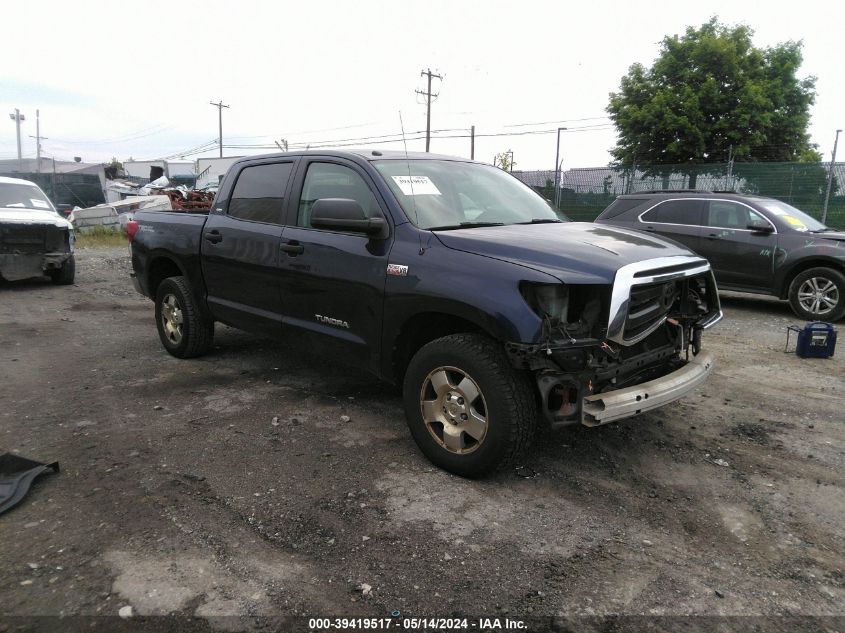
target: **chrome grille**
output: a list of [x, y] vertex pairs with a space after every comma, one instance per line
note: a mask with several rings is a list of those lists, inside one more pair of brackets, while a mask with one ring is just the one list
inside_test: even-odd
[[661, 283], [642, 285], [636, 285], [631, 288], [628, 310], [624, 331], [624, 339], [630, 340], [650, 331], [664, 321], [678, 294], [678, 282], [673, 281]]

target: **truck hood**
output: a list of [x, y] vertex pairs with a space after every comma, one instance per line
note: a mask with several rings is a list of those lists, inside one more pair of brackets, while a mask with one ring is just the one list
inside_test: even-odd
[[552, 275], [566, 283], [612, 284], [618, 269], [628, 264], [656, 258], [694, 255], [687, 248], [668, 240], [640, 232], [590, 223], [566, 223], [555, 224], [514, 225], [473, 228], [434, 232], [440, 241], [447, 247], [529, 267]]
[[10, 223], [19, 224], [44, 225], [50, 225], [62, 228], [72, 229], [72, 224], [54, 212], [49, 210], [45, 210], [25, 209], [13, 207], [0, 207], [0, 224]]

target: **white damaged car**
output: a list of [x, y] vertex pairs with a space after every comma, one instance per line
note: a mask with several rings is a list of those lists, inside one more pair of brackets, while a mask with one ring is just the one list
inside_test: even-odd
[[74, 283], [75, 271], [73, 225], [60, 216], [51, 202], [41, 189], [30, 181], [0, 176], [0, 278], [12, 281], [47, 275], [57, 284], [68, 285]]

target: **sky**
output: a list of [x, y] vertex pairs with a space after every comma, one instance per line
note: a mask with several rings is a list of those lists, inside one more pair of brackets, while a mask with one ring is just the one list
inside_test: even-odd
[[[415, 91], [427, 88], [420, 71], [430, 69], [443, 77], [433, 83], [431, 152], [470, 156], [469, 128], [476, 125], [476, 159], [491, 162], [496, 153], [512, 151], [516, 169], [555, 169], [556, 128], [566, 127], [559, 144], [563, 168], [605, 166], [617, 135], [606, 114], [608, 97], [632, 63], [652, 64], [664, 35], [682, 34], [688, 25], [699, 26], [715, 14], [723, 23], [751, 25], [756, 46], [772, 46], [787, 40], [804, 41], [804, 62], [797, 75], [817, 77], [817, 99], [811, 111], [810, 137], [829, 161], [836, 128], [845, 128], [845, 85], [842, 58], [845, 2], [811, 0], [804, 2], [720, 0], [705, 2], [612, 2], [601, 0], [586, 3], [435, 0], [267, 2], [187, 1], [120, 3], [42, 0], [4, 5], [4, 28], [4, 61], [0, 68], [0, 107], [11, 113], [17, 107], [26, 118], [21, 129], [23, 157], [36, 155], [36, 109], [40, 112], [43, 155], [68, 160], [78, 155], [84, 162], [187, 156], [217, 156], [218, 109], [209, 102], [222, 100], [224, 156], [272, 152], [262, 147], [286, 139], [292, 148], [330, 144], [401, 150], [403, 128], [408, 151], [424, 151], [425, 108]], [[14, 121], [7, 116], [0, 130], [0, 159], [17, 156]]]

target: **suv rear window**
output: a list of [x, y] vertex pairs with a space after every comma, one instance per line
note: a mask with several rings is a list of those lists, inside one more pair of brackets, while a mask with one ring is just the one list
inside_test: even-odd
[[599, 216], [602, 219], [612, 218], [638, 206], [647, 200], [646, 198], [618, 198], [608, 206]]
[[701, 225], [701, 209], [702, 205], [700, 200], [670, 200], [661, 203], [643, 215], [642, 221], [649, 222], [664, 223], [686, 225]]

